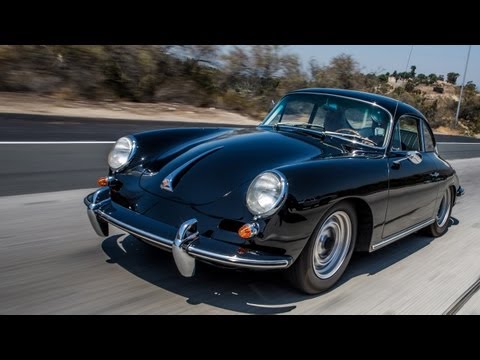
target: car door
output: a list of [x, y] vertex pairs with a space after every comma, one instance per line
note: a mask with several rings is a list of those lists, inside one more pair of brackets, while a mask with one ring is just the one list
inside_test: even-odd
[[[422, 119], [408, 115], [403, 115], [397, 122], [394, 129], [388, 154], [389, 184], [389, 196], [386, 217], [383, 232], [383, 239], [432, 219], [438, 190], [436, 180], [438, 174], [435, 161], [432, 157], [433, 152], [425, 151], [425, 143], [423, 137], [423, 127], [421, 123]], [[408, 154], [413, 155], [413, 158], [409, 159]]]

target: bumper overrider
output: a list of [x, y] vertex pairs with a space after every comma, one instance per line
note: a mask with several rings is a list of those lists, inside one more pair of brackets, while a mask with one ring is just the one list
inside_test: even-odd
[[185, 277], [194, 276], [196, 259], [206, 262], [236, 268], [244, 268], [260, 270], [281, 269], [291, 265], [293, 259], [289, 256], [273, 255], [261, 251], [245, 249], [236, 245], [201, 236], [197, 230], [197, 219], [191, 219], [182, 223], [178, 229], [142, 215], [116, 204], [110, 200], [110, 187], [102, 187], [95, 192], [87, 196], [84, 200], [87, 210], [88, 217], [93, 228], [98, 235], [104, 237], [109, 235], [108, 223], [152, 245], [172, 252], [178, 270]]

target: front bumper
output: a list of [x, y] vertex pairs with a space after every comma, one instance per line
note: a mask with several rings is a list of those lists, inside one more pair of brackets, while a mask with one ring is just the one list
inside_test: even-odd
[[191, 219], [185, 222], [177, 229], [171, 226], [152, 219], [113, 203], [110, 198], [110, 191], [109, 187], [104, 187], [89, 195], [84, 200], [87, 210], [88, 217], [95, 232], [100, 236], [109, 236], [108, 223], [150, 244], [163, 249], [172, 251], [176, 265], [181, 274], [187, 277], [193, 276], [195, 269], [195, 259], [207, 262], [237, 268], [244, 268], [260, 270], [280, 269], [289, 267], [292, 262], [291, 256], [273, 255], [265, 252], [243, 248], [237, 245], [216, 240], [201, 235], [196, 231], [197, 220]]

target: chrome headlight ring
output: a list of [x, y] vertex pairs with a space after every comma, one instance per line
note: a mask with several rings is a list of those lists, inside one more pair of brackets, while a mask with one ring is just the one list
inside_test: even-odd
[[246, 204], [249, 211], [257, 218], [266, 217], [272, 215], [281, 208], [286, 200], [288, 189], [288, 184], [287, 180], [283, 174], [276, 170], [268, 170], [258, 175], [251, 183], [247, 191], [246, 200]]
[[108, 163], [110, 167], [113, 171], [118, 171], [122, 169], [129, 164], [135, 153], [136, 148], [137, 148], [135, 139], [131, 136], [126, 136], [118, 139], [115, 144], [113, 148], [110, 152], [108, 156]]

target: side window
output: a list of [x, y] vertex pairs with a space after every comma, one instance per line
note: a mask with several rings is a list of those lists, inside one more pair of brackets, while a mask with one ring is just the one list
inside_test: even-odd
[[312, 122], [314, 124], [323, 126], [325, 121], [326, 113], [327, 113], [325, 109], [322, 107], [318, 107], [318, 108]]
[[311, 114], [314, 106], [314, 104], [310, 102], [307, 102], [303, 100], [297, 101], [291, 101], [287, 103], [281, 122], [295, 122], [308, 123]]
[[404, 116], [399, 119], [394, 129], [392, 146], [392, 150], [403, 151], [421, 151], [420, 143], [419, 130], [419, 119], [407, 116]]
[[423, 127], [423, 131], [425, 150], [427, 152], [434, 152], [435, 150], [435, 145], [431, 131], [430, 127], [428, 125], [424, 120], [422, 123]]

